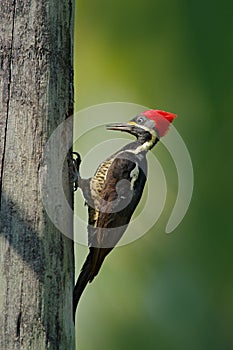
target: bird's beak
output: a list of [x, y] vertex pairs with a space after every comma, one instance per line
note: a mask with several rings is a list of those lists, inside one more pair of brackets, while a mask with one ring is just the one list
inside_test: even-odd
[[131, 133], [135, 125], [135, 123], [133, 122], [130, 122], [126, 123], [114, 123], [106, 125], [107, 130], [112, 130], [123, 131]]

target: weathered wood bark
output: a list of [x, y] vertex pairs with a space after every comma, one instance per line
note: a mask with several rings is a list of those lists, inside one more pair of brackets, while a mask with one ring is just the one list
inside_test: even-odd
[[[73, 52], [72, 54], [74, 0], [0, 0], [0, 168], [0, 204], [1, 208], [0, 225], [0, 349], [33, 349], [37, 350], [50, 349], [74, 350], [74, 328], [72, 318], [72, 296], [74, 268], [73, 249], [73, 241], [58, 231], [48, 217], [43, 207], [39, 185], [39, 170], [46, 142], [54, 129], [72, 112], [73, 98]], [[66, 191], [71, 204], [72, 196], [66, 179]], [[72, 215], [65, 219], [72, 226]]]

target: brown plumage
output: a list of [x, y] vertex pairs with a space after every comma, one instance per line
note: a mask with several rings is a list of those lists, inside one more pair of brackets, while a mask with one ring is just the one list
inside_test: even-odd
[[[74, 316], [80, 298], [88, 282], [91, 282], [98, 273], [105, 258], [117, 244], [125, 231], [136, 208], [141, 198], [146, 180], [147, 170], [146, 152], [156, 144], [159, 139], [159, 130], [158, 125], [163, 127], [163, 136], [168, 128], [170, 121], [175, 116], [167, 112], [167, 117], [155, 111], [146, 115], [148, 111], [137, 116], [130, 122], [126, 124], [112, 124], [109, 129], [129, 132], [137, 137], [137, 141], [131, 143], [120, 150], [110, 157], [99, 166], [94, 176], [90, 179], [81, 179], [79, 172], [79, 165], [77, 170], [78, 176], [76, 184], [82, 191], [87, 204], [89, 217], [88, 222], [88, 235], [89, 253], [83, 266], [74, 289], [73, 306]], [[159, 122], [156, 124], [157, 118]]]

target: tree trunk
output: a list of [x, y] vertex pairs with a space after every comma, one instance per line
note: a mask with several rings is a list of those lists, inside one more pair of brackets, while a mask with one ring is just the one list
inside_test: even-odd
[[[0, 207], [1, 211], [0, 222], [0, 349], [33, 349], [37, 350], [50, 349], [71, 350], [75, 348], [74, 335], [74, 327], [72, 319], [72, 296], [74, 272], [74, 264], [73, 241], [61, 233], [49, 219], [43, 206], [39, 183], [39, 171], [47, 140], [54, 129], [73, 112], [73, 26], [74, 0], [0, 0], [0, 21], [1, 25], [0, 38]], [[67, 175], [64, 184], [66, 195], [72, 207], [72, 196]], [[72, 214], [63, 219], [72, 227]], [[63, 171], [67, 174], [68, 170], [66, 165]], [[63, 135], [64, 139], [71, 136]]]

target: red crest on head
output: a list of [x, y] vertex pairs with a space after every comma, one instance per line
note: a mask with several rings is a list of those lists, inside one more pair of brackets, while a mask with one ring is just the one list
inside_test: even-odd
[[178, 116], [172, 113], [160, 110], [148, 110], [144, 112], [141, 114], [147, 117], [147, 118], [152, 120], [155, 122], [155, 126], [158, 132], [160, 137], [164, 136], [167, 132], [169, 128], [170, 124], [170, 123]]

